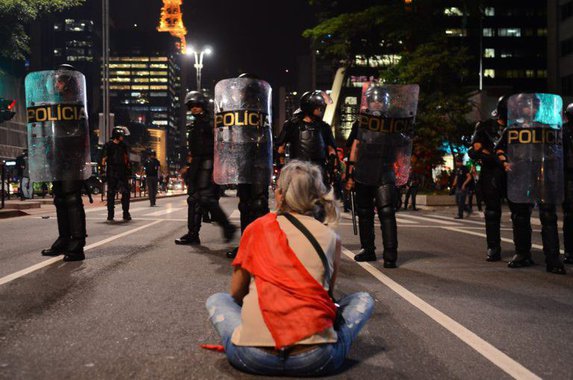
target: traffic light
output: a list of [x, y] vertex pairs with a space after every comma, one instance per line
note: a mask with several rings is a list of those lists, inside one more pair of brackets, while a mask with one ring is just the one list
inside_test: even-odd
[[14, 110], [16, 103], [16, 101], [2, 98], [0, 98], [0, 123], [10, 120], [14, 117], [15, 113]]

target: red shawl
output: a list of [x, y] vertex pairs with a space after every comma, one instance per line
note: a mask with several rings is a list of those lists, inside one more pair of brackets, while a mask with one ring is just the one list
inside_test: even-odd
[[[285, 233], [281, 230], [274, 213], [269, 213], [250, 224], [242, 236], [237, 257], [233, 262], [233, 266], [240, 266], [254, 276], [258, 294], [259, 303], [263, 318], [275, 342], [275, 347], [279, 349], [290, 345], [332, 327], [336, 316], [336, 307], [326, 290], [309, 273], [289, 246]], [[301, 233], [301, 239], [305, 238]]]

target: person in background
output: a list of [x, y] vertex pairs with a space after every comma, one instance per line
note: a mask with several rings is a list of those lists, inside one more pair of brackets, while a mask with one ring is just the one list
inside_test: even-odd
[[321, 168], [310, 163], [294, 160], [282, 169], [275, 194], [276, 211], [253, 221], [244, 232], [237, 256], [233, 263], [234, 269], [231, 281], [231, 293], [215, 293], [206, 302], [210, 320], [222, 340], [228, 360], [238, 370], [260, 375], [279, 376], [321, 376], [333, 373], [341, 367], [354, 340], [371, 315], [373, 307], [373, 298], [365, 292], [347, 295], [338, 301], [338, 310], [331, 297], [336, 281], [342, 248], [339, 237], [326, 223], [335, 223], [339, 216], [332, 191], [328, 192], [322, 180]]
[[463, 163], [463, 157], [457, 156], [455, 159], [456, 168], [454, 172], [454, 181], [452, 185], [452, 189], [455, 193], [456, 198], [456, 202], [458, 209], [458, 214], [454, 219], [463, 219], [463, 215], [465, 208], [466, 199], [468, 186], [471, 181], [471, 176], [467, 167]]
[[412, 209], [413, 211], [417, 211], [416, 202], [416, 198], [418, 190], [420, 183], [420, 175], [412, 170], [407, 185], [407, 190], [404, 205], [404, 209], [407, 210], [410, 199], [411, 199]]
[[151, 150], [148, 159], [144, 162], [145, 177], [146, 175], [145, 183], [149, 198], [150, 202], [150, 207], [156, 206], [156, 199], [158, 188], [158, 175], [160, 171], [160, 163], [157, 159], [155, 150]]

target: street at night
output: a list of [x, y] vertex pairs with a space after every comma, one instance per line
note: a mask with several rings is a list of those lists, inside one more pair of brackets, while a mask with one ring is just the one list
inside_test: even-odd
[[[67, 378], [250, 378], [233, 369], [221, 353], [201, 349], [200, 344], [219, 344], [219, 338], [209, 323], [205, 302], [212, 293], [229, 290], [232, 261], [225, 257], [225, 251], [234, 244], [222, 244], [219, 229], [204, 223], [201, 232], [201, 247], [175, 246], [174, 240], [185, 232], [186, 205], [184, 196], [159, 200], [157, 208], [149, 208], [146, 202], [133, 203], [131, 223], [107, 224], [103, 207], [87, 209], [88, 236], [85, 262], [63, 264], [61, 257], [46, 260], [37, 254], [55, 234], [55, 215], [51, 207], [36, 215], [0, 220], [3, 237], [0, 271], [0, 379]], [[374, 314], [354, 344], [339, 378], [456, 378], [460, 379], [531, 378], [565, 379], [573, 377], [571, 316], [573, 312], [572, 276], [552, 276], [545, 272], [540, 248], [539, 228], [534, 221], [534, 259], [539, 265], [522, 269], [506, 268], [512, 253], [510, 221], [504, 213], [502, 228], [504, 262], [491, 263], [485, 262], [483, 220], [476, 212], [471, 218], [460, 221], [452, 219], [453, 209], [397, 213], [400, 243], [397, 269], [383, 269], [380, 262], [359, 264], [350, 259], [360, 248], [359, 239], [353, 235], [350, 214], [344, 213], [337, 229], [345, 246], [335, 297], [359, 291], [369, 291], [375, 299]], [[222, 198], [224, 208], [234, 223], [238, 221], [237, 199], [231, 196]]]

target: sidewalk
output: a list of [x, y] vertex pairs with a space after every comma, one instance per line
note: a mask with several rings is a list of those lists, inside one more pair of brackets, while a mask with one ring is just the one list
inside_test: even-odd
[[[5, 209], [0, 209], [0, 219], [15, 217], [20, 216], [33, 215], [46, 212], [48, 209], [53, 208], [53, 199], [50, 195], [45, 198], [39, 198], [29, 199], [22, 201], [18, 199], [5, 200]], [[87, 195], [82, 196], [84, 206], [86, 209], [106, 206], [107, 202], [99, 195], [92, 195], [93, 203], [90, 203]], [[176, 197], [186, 195], [186, 192], [179, 190], [175, 191], [169, 191], [166, 193], [158, 192], [157, 199]], [[149, 201], [148, 196], [140, 196], [134, 197], [133, 193], [130, 202], [134, 202]], [[120, 203], [120, 199], [116, 199], [116, 203]]]

